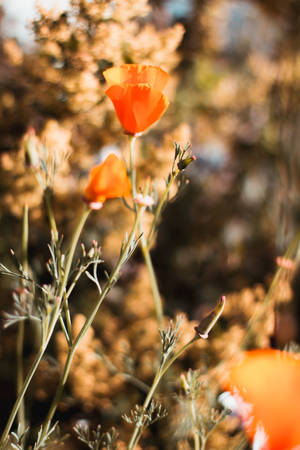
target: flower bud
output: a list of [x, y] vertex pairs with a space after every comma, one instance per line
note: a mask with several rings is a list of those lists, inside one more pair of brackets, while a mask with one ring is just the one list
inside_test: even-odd
[[216, 323], [223, 311], [225, 305], [226, 297], [222, 296], [214, 310], [205, 317], [202, 320], [197, 327], [194, 328], [196, 332], [201, 338], [206, 339], [208, 338], [209, 333]]
[[190, 163], [196, 160], [196, 157], [193, 155], [189, 157], [181, 160], [178, 162], [177, 166], [180, 171], [184, 170]]
[[153, 205], [155, 203], [153, 198], [149, 195], [143, 195], [142, 193], [138, 193], [135, 198], [134, 200], [135, 202], [136, 203], [142, 206], [149, 207]]

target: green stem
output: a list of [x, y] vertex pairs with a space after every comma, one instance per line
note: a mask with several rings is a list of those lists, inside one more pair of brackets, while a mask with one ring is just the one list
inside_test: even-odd
[[[155, 391], [161, 379], [161, 373], [162, 367], [161, 365], [155, 375], [152, 385], [147, 395], [143, 405], [143, 409], [146, 410], [146, 409], [149, 405], [151, 401]], [[127, 447], [127, 450], [134, 450], [140, 438], [142, 431], [142, 424], [141, 422], [137, 422], [134, 430], [130, 440]]]
[[[253, 326], [259, 318], [265, 314], [265, 308], [269, 303], [273, 297], [274, 292], [277, 287], [281, 275], [283, 270], [282, 267], [278, 267], [275, 274], [273, 278], [270, 286], [258, 313], [253, 316], [250, 320], [247, 327], [245, 335], [240, 345], [240, 348], [243, 349], [247, 348], [248, 343], [252, 336], [253, 330]], [[292, 258], [298, 247], [300, 239], [300, 227], [296, 233], [288, 247], [284, 255], [284, 258]]]
[[[192, 398], [190, 400], [190, 408], [192, 421], [193, 427], [193, 434], [194, 446], [194, 450], [200, 450], [200, 438], [197, 423], [197, 416], [195, 404], [195, 399], [193, 395]], [[201, 445], [201, 450], [202, 450], [202, 446]]]
[[[201, 436], [201, 445], [200, 450], [205, 450], [206, 444], [207, 439], [206, 438], [205, 436]], [[196, 450], [196, 447], [195, 448]]]
[[136, 174], [134, 160], [134, 148], [136, 140], [136, 136], [131, 136], [129, 137], [130, 157], [130, 179], [131, 183], [132, 199], [134, 203], [134, 208], [136, 213], [137, 211], [137, 206], [134, 200], [136, 196]]
[[40, 443], [44, 439], [49, 429], [51, 421], [55, 412], [60, 399], [69, 374], [73, 357], [82, 339], [91, 325], [104, 299], [118, 278], [120, 270], [126, 260], [126, 256], [134, 241], [139, 221], [142, 214], [145, 208], [143, 207], [138, 209], [132, 231], [116, 265], [99, 297], [99, 298], [91, 313], [87, 319], [73, 343], [69, 348], [67, 359], [64, 368], [63, 373], [61, 377], [54, 397], [43, 425], [40, 439]]
[[[143, 404], [143, 409], [146, 410], [149, 405], [156, 390], [163, 376], [178, 357], [192, 345], [195, 341], [199, 339], [197, 333], [193, 338], [180, 349], [168, 360], [163, 361], [156, 373], [151, 387], [149, 391]], [[137, 422], [134, 430], [126, 450], [134, 450], [141, 436], [142, 432], [142, 423]]]
[[[18, 325], [17, 342], [17, 346], [16, 350], [17, 356], [17, 395], [21, 391], [24, 380], [23, 353], [24, 338], [25, 326], [24, 321], [20, 321]], [[26, 273], [28, 270], [28, 233], [29, 235], [28, 226], [28, 205], [24, 205], [23, 210], [22, 232], [21, 249], [21, 258], [23, 269]], [[25, 408], [24, 399], [22, 399], [18, 413], [18, 421], [20, 429], [20, 434], [24, 433], [26, 427]], [[25, 283], [23, 279], [22, 285], [25, 287]]]
[[[23, 356], [24, 331], [24, 321], [20, 321], [18, 325], [17, 342], [17, 394], [19, 394], [22, 388], [24, 380]], [[24, 433], [26, 427], [25, 410], [24, 399], [22, 399], [18, 413], [18, 421], [20, 429], [21, 434]]]
[[149, 275], [150, 281], [154, 302], [157, 320], [159, 327], [161, 328], [163, 324], [163, 310], [161, 298], [158, 286], [157, 280], [153, 266], [151, 257], [150, 253], [144, 234], [142, 234], [141, 239], [141, 246], [142, 252], [144, 259]]
[[151, 224], [150, 230], [148, 234], [147, 242], [147, 246], [150, 248], [153, 238], [156, 227], [164, 205], [166, 201], [171, 187], [176, 178], [179, 173], [179, 169], [176, 169], [173, 173], [160, 200], [158, 205], [155, 211], [154, 217]]
[[61, 313], [61, 302], [67, 283], [75, 250], [83, 227], [91, 210], [89, 209], [85, 209], [75, 230], [72, 240], [69, 253], [68, 254], [63, 278], [61, 284], [57, 303], [52, 313], [52, 317], [47, 328], [47, 333], [43, 340], [42, 345], [25, 379], [21, 390], [18, 395], [15, 403], [8, 419], [8, 421], [1, 437], [0, 448], [3, 448], [17, 413], [23, 400], [25, 393], [40, 362], [48, 345], [56, 324]]
[[53, 318], [50, 323], [49, 330], [49, 334], [47, 338], [41, 347], [27, 375], [24, 381], [22, 388], [19, 393], [16, 400], [11, 412], [7, 423], [2, 435], [0, 443], [0, 448], [4, 448], [8, 435], [12, 426], [17, 413], [23, 400], [25, 394], [35, 372], [41, 360], [46, 349], [52, 333], [54, 329], [55, 325], [60, 313], [59, 305], [57, 305], [54, 311]]
[[[156, 277], [150, 253], [148, 244], [144, 234], [142, 225], [140, 220], [139, 224], [141, 235], [141, 248], [143, 256], [149, 276], [154, 302], [157, 321], [160, 328], [163, 323], [163, 310], [162, 305], [161, 298]], [[134, 165], [134, 148], [136, 137], [134, 136], [130, 136], [130, 171], [131, 183], [132, 197], [134, 201], [136, 194], [136, 173]], [[137, 206], [135, 202], [134, 202], [135, 214], [137, 213]]]
[[65, 291], [68, 280], [73, 259], [76, 247], [81, 233], [84, 225], [91, 211], [91, 209], [87, 207], [86, 207], [83, 212], [78, 223], [73, 236], [70, 247], [65, 266], [63, 279], [61, 285], [60, 290], [58, 296], [61, 300], [63, 296]]
[[58, 239], [59, 239], [57, 227], [55, 218], [54, 214], [51, 200], [52, 196], [52, 192], [49, 187], [47, 187], [44, 192], [44, 200], [47, 213], [50, 224], [51, 231], [52, 231], [55, 243], [56, 244], [58, 244]]
[[174, 354], [173, 357], [170, 358], [163, 369], [161, 373], [161, 377], [165, 374], [170, 367], [175, 361], [178, 358], [196, 341], [200, 338], [199, 337], [196, 333], [193, 338], [189, 341]]
[[[58, 264], [58, 274], [60, 280], [62, 277], [61, 256], [61, 253], [59, 245], [59, 236], [58, 232], [55, 218], [52, 203], [52, 191], [48, 186], [44, 192], [44, 199], [47, 212], [50, 224], [51, 231], [52, 231], [56, 249]], [[72, 336], [72, 328], [70, 315], [68, 306], [66, 301], [64, 301], [63, 306], [66, 318], [67, 330], [70, 337]]]

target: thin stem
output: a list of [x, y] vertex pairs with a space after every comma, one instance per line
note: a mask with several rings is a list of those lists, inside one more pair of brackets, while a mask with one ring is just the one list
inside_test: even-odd
[[59, 320], [61, 327], [67, 341], [68, 345], [71, 345], [72, 342], [67, 330], [67, 329], [62, 316], [60, 314]]
[[66, 294], [64, 297], [63, 304], [65, 315], [67, 328], [68, 334], [72, 342], [72, 335], [73, 333], [72, 328], [72, 324], [70, 311], [68, 303], [68, 298], [69, 298]]
[[161, 198], [157, 207], [155, 211], [154, 217], [151, 224], [150, 230], [148, 234], [147, 242], [147, 246], [150, 247], [152, 242], [157, 223], [161, 214], [163, 206], [165, 203], [172, 185], [179, 173], [179, 169], [176, 169], [172, 174], [172, 175]]
[[[193, 338], [180, 349], [169, 359], [163, 360], [155, 375], [152, 385], [149, 391], [143, 404], [143, 409], [146, 410], [149, 405], [156, 390], [163, 376], [170, 367], [179, 356], [192, 345], [195, 341], [199, 339], [197, 333]], [[126, 450], [134, 450], [141, 436], [142, 432], [142, 424], [137, 422]]]
[[174, 362], [178, 358], [196, 341], [200, 338], [199, 337], [196, 333], [195, 336], [177, 351], [168, 361], [162, 371], [161, 376], [163, 376]]
[[87, 207], [86, 207], [83, 212], [81, 216], [77, 226], [74, 233], [71, 243], [65, 266], [63, 279], [61, 285], [60, 290], [58, 296], [60, 300], [63, 297], [66, 287], [68, 280], [73, 259], [76, 247], [81, 233], [84, 225], [91, 211], [91, 209]]
[[[140, 220], [139, 225], [141, 236], [141, 248], [146, 267], [149, 274], [150, 281], [154, 302], [156, 315], [159, 327], [161, 327], [163, 323], [163, 310], [162, 305], [161, 298], [156, 277], [147, 241], [143, 232], [143, 228]], [[136, 137], [131, 135], [129, 139], [130, 147], [130, 170], [131, 184], [133, 202], [136, 196], [136, 173], [134, 165], [134, 148]], [[134, 202], [135, 213], [137, 215], [137, 204]]]
[[[200, 450], [200, 438], [197, 423], [197, 414], [196, 412], [195, 399], [193, 395], [192, 398], [190, 400], [190, 408], [192, 421], [193, 427], [193, 434], [194, 446], [194, 450]], [[201, 445], [201, 450], [202, 450], [202, 446]]]
[[[160, 366], [157, 371], [151, 387], [147, 395], [143, 405], [143, 410], [147, 410], [146, 409], [149, 405], [151, 401], [155, 391], [160, 381], [161, 377], [162, 366]], [[135, 428], [133, 432], [130, 440], [127, 447], [127, 450], [134, 450], [141, 436], [143, 430], [142, 429], [142, 424], [141, 422], [137, 422]]]
[[103, 353], [99, 354], [97, 352], [96, 356], [102, 361], [103, 361], [109, 371], [111, 375], [113, 375], [117, 374], [122, 376], [126, 381], [139, 389], [143, 392], [147, 394], [149, 391], [149, 386], [131, 374], [124, 372], [119, 371], [118, 369], [107, 356]]
[[59, 316], [59, 305], [57, 305], [53, 315], [53, 319], [49, 328], [49, 334], [47, 339], [45, 339], [44, 345], [42, 345], [28, 373], [24, 381], [22, 388], [19, 393], [16, 400], [11, 412], [6, 426], [3, 432], [0, 443], [0, 448], [3, 448], [15, 418], [28, 387], [37, 368], [41, 360], [46, 349], [52, 333], [57, 320]]
[[131, 136], [129, 137], [130, 155], [130, 179], [131, 183], [132, 199], [134, 203], [134, 209], [136, 213], [137, 211], [137, 206], [134, 200], [136, 196], [136, 174], [134, 160], [134, 148], [136, 140], [136, 136]]
[[[17, 356], [17, 395], [21, 391], [24, 380], [23, 353], [24, 339], [25, 329], [25, 325], [24, 321], [20, 321], [18, 325], [17, 342], [17, 346], [16, 350]], [[28, 205], [24, 205], [23, 210], [22, 230], [21, 251], [21, 258], [23, 269], [26, 273], [28, 270], [28, 233], [29, 235], [28, 227]], [[21, 402], [20, 407], [18, 411], [18, 421], [20, 429], [20, 434], [24, 433], [26, 426], [25, 410], [24, 397]], [[23, 279], [22, 282], [23, 287], [25, 286], [25, 282]]]
[[[52, 203], [52, 192], [51, 188], [47, 187], [44, 192], [44, 199], [47, 212], [49, 220], [51, 231], [52, 231], [55, 245], [58, 263], [58, 274], [60, 280], [62, 277], [61, 256], [61, 253], [59, 245], [59, 236], [58, 232], [55, 218]], [[66, 322], [68, 334], [71, 338], [72, 332], [71, 320], [68, 306], [66, 301], [64, 301], [63, 306], [66, 318]]]
[[41, 347], [24, 381], [23, 386], [18, 395], [15, 403], [11, 412], [6, 426], [3, 432], [0, 443], [0, 447], [2, 449], [12, 426], [16, 415], [22, 402], [26, 391], [47, 347], [57, 322], [61, 313], [61, 302], [67, 283], [74, 254], [82, 229], [91, 210], [89, 209], [85, 209], [74, 232], [69, 252], [67, 258], [66, 265], [57, 301], [56, 305], [52, 313], [52, 316], [47, 327], [47, 333], [44, 337]]
[[[24, 321], [21, 321], [18, 323], [17, 342], [17, 394], [19, 394], [22, 388], [24, 380], [23, 356], [24, 331]], [[25, 411], [24, 399], [22, 399], [18, 413], [18, 421], [20, 429], [21, 435], [25, 430], [26, 426]]]
[[[200, 450], [205, 450], [206, 444], [206, 442], [207, 440], [205, 436], [201, 435], [200, 440], [201, 438], [201, 445]], [[196, 450], [196, 447], [195, 448]]]
[[163, 324], [163, 310], [161, 298], [158, 286], [157, 280], [153, 266], [151, 257], [150, 253], [144, 234], [142, 234], [141, 239], [141, 246], [142, 252], [144, 259], [149, 275], [150, 281], [154, 302], [157, 320], [159, 327], [161, 328]]
[[51, 231], [52, 231], [55, 243], [56, 244], [58, 244], [58, 237], [59, 239], [58, 232], [56, 222], [54, 214], [51, 200], [52, 196], [52, 192], [48, 186], [44, 191], [44, 201], [50, 224]]
[[73, 343], [69, 348], [67, 359], [64, 368], [63, 373], [61, 377], [54, 397], [43, 425], [40, 440], [41, 442], [46, 435], [49, 429], [51, 421], [55, 412], [60, 399], [69, 374], [73, 357], [82, 339], [92, 323], [104, 299], [117, 280], [121, 268], [126, 261], [126, 257], [130, 248], [131, 248], [135, 237], [140, 218], [145, 208], [143, 207], [138, 209], [133, 227], [126, 244], [123, 249], [118, 261], [99, 297], [97, 302]]
[[[277, 269], [270, 286], [258, 313], [253, 316], [250, 320], [247, 327], [245, 335], [240, 345], [241, 348], [244, 349], [247, 347], [248, 343], [252, 336], [253, 330], [253, 326], [258, 319], [265, 313], [265, 308], [269, 303], [273, 297], [274, 292], [277, 287], [281, 274], [284, 269], [280, 265]], [[300, 238], [300, 227], [296, 233], [294, 237], [288, 247], [284, 255], [284, 258], [292, 258], [299, 244]]]

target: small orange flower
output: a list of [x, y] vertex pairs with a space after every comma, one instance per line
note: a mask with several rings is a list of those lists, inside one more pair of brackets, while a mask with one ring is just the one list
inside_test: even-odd
[[253, 448], [264, 450], [291, 450], [300, 448], [300, 428], [299, 424], [300, 412], [300, 355], [269, 349], [246, 352], [242, 360], [230, 368], [226, 388], [229, 388], [237, 402], [238, 411], [241, 417], [248, 435], [253, 442]]
[[135, 64], [124, 64], [119, 67], [115, 67], [105, 70], [103, 74], [107, 82], [109, 87], [106, 92], [113, 103], [118, 117], [124, 130], [131, 135], [135, 135], [144, 131], [148, 128], [162, 116], [166, 109], [169, 103], [167, 98], [162, 92], [168, 80], [169, 75], [159, 67]]
[[128, 177], [125, 163], [118, 158], [115, 154], [109, 154], [103, 163], [95, 167], [91, 170], [89, 183], [85, 190], [85, 199], [89, 204], [92, 209], [97, 209], [101, 208], [106, 199], [112, 198], [129, 196], [131, 191], [131, 185]]

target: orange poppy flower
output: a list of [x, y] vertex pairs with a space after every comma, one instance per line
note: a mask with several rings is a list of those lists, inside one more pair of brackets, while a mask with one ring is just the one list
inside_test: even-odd
[[268, 349], [266, 350], [257, 350], [246, 352], [242, 360], [230, 368], [226, 386], [232, 393], [237, 403], [238, 411], [241, 416], [246, 431], [253, 444], [253, 448], [261, 450], [295, 450], [300, 448], [300, 355]]
[[156, 89], [162, 92], [168, 81], [169, 77], [168, 73], [158, 67], [149, 65], [131, 64], [124, 64], [118, 67], [113, 67], [108, 69], [103, 72], [103, 74], [108, 85], [109, 86], [126, 83], [127, 84], [147, 84], [151, 87]]
[[99, 165], [93, 168], [90, 173], [90, 179], [88, 185], [85, 190], [85, 199], [93, 209], [97, 209], [101, 208], [105, 200], [110, 198], [123, 197], [129, 196], [131, 191], [131, 185], [128, 177], [125, 163], [118, 158], [115, 154], [109, 154], [105, 160]]
[[166, 109], [169, 103], [167, 98], [162, 92], [168, 80], [169, 76], [167, 73], [158, 67], [134, 64], [125, 64], [119, 67], [115, 67], [105, 70], [103, 74], [107, 82], [109, 87], [106, 92], [113, 104], [119, 120], [124, 130], [131, 135], [135, 135], [144, 131], [148, 128], [162, 116]]

